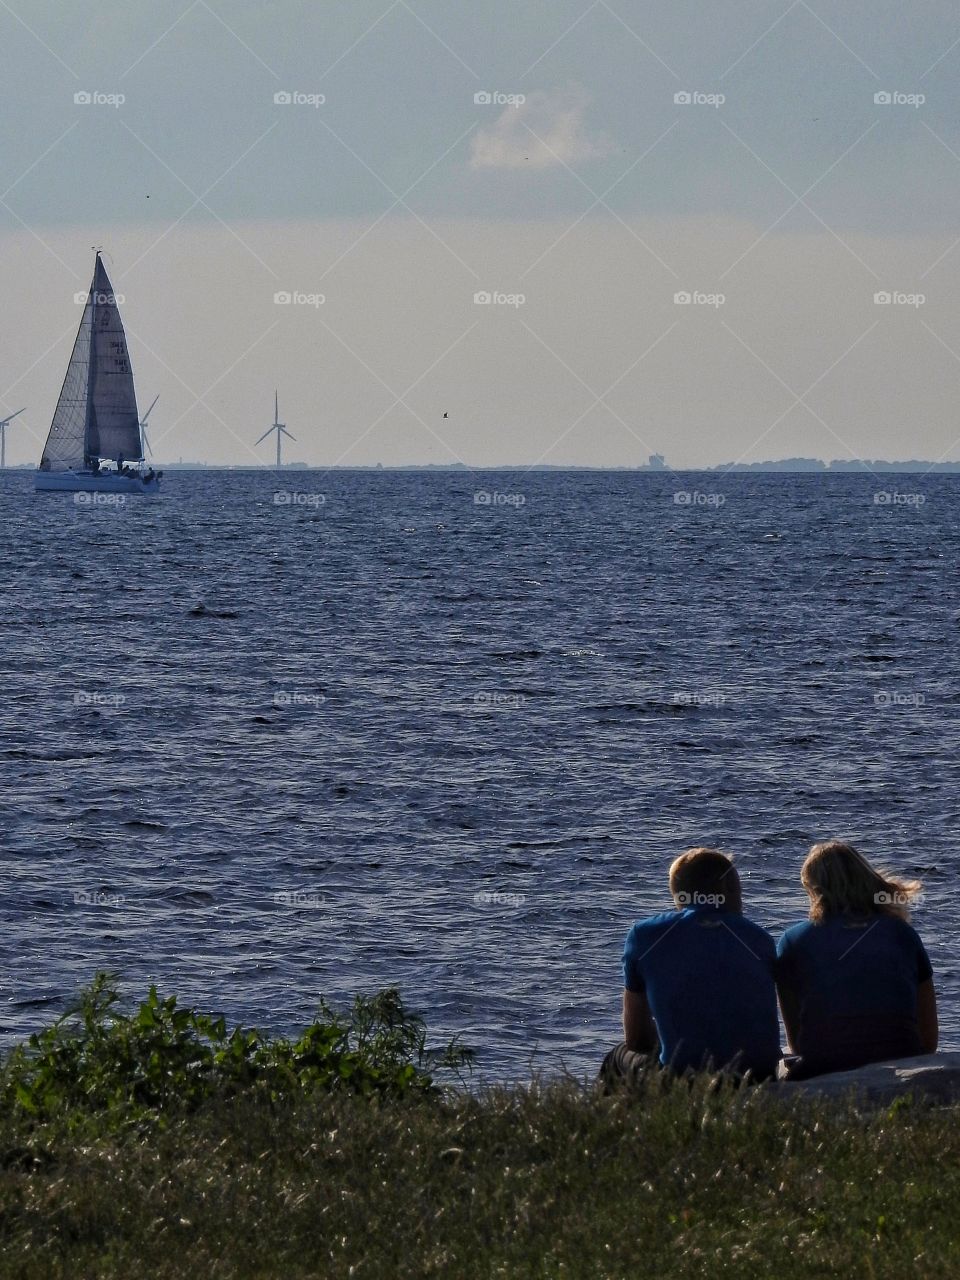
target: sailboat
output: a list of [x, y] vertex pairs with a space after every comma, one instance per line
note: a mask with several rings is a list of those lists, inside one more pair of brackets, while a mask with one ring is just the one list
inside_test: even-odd
[[37, 491], [103, 491], [117, 493], [157, 493], [162, 473], [144, 467], [144, 452], [131, 365], [117, 301], [100, 254], [97, 250], [94, 272], [71, 357], [36, 476]]

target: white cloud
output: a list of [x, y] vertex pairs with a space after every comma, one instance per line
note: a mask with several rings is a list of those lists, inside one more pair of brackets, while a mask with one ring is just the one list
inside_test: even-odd
[[604, 134], [588, 132], [583, 117], [591, 98], [581, 86], [572, 86], [568, 88], [532, 91], [520, 105], [506, 107], [492, 126], [476, 131], [472, 141], [471, 164], [473, 168], [491, 168], [508, 169], [521, 168], [544, 169], [602, 157], [610, 153], [615, 146]]

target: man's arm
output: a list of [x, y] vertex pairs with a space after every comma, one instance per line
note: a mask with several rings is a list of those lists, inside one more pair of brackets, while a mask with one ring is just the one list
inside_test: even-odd
[[932, 977], [919, 984], [917, 1008], [918, 1012], [918, 1028], [923, 1053], [936, 1053], [939, 1038], [936, 998]]
[[642, 1053], [652, 1052], [658, 1045], [658, 1033], [645, 994], [641, 992], [634, 992], [625, 988], [623, 995], [623, 1027], [624, 1039], [627, 1049]]

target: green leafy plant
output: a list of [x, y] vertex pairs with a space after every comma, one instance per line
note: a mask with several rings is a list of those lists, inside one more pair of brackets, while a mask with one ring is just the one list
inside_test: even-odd
[[254, 1091], [276, 1102], [317, 1091], [398, 1096], [438, 1092], [433, 1073], [446, 1071], [458, 1074], [471, 1063], [471, 1052], [454, 1040], [438, 1050], [427, 1049], [424, 1021], [407, 1010], [396, 988], [356, 998], [349, 1013], [342, 1015], [322, 1000], [316, 1020], [293, 1039], [238, 1027], [228, 1030], [225, 1021], [179, 1005], [176, 996], [160, 997], [155, 986], [132, 1014], [121, 1013], [115, 975], [100, 971], [61, 1018], [11, 1051], [0, 1066], [0, 1107], [44, 1119], [67, 1114], [111, 1113], [125, 1120], [157, 1120], [197, 1108], [207, 1101]]

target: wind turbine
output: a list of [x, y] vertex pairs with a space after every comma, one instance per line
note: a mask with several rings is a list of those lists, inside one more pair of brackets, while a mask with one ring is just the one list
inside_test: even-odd
[[278, 413], [278, 395], [275, 390], [275, 421], [268, 429], [255, 443], [258, 445], [276, 430], [277, 436], [276, 446], [277, 450], [277, 456], [276, 465], [278, 469], [282, 467], [281, 454], [281, 448], [282, 438], [284, 435], [295, 441], [296, 439], [287, 429], [285, 425], [279, 422]]
[[2, 419], [0, 419], [0, 470], [5, 469], [5, 452], [6, 428], [11, 421], [21, 413], [25, 411], [25, 407]]
[[150, 446], [147, 433], [147, 420], [159, 398], [159, 394], [157, 394], [150, 406], [144, 414], [139, 423], [143, 444], [146, 454], [152, 457], [152, 449]]

